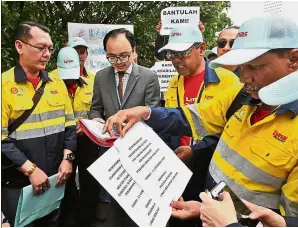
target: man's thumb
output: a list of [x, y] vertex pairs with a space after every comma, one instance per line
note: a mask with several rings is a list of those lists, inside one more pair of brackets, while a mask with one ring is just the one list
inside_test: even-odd
[[178, 148], [174, 150], [174, 152], [175, 154], [179, 154], [181, 151], [180, 147], [178, 147]]
[[221, 196], [224, 202], [225, 201], [230, 201], [228, 200], [232, 201], [231, 197], [229, 193], [229, 192], [224, 191], [221, 195]]

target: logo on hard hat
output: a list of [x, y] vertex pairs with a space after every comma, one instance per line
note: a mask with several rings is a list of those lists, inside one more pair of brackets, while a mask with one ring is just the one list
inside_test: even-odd
[[182, 34], [178, 32], [174, 32], [173, 31], [172, 36], [181, 36]]
[[66, 64], [73, 63], [75, 61], [71, 60], [64, 60], [65, 65]]
[[237, 36], [238, 37], [247, 37], [248, 33], [249, 32], [239, 32]]

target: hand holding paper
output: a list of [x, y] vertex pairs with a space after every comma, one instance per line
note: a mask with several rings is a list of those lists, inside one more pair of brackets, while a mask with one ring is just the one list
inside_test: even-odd
[[114, 132], [112, 137], [107, 133], [104, 132], [104, 122], [96, 120], [81, 119], [80, 118], [79, 123], [83, 132], [95, 143], [101, 146], [107, 147], [111, 147], [112, 146], [114, 141], [118, 138]]
[[15, 220], [14, 226], [19, 227], [25, 226], [38, 219], [47, 215], [59, 207], [61, 201], [64, 196], [65, 184], [58, 187], [55, 186], [58, 177], [58, 173], [48, 178], [49, 183], [52, 187], [47, 191], [41, 195], [33, 194], [33, 190], [31, 185], [24, 187], [21, 193], [18, 204]]
[[140, 120], [143, 119], [147, 119], [150, 113], [150, 109], [146, 106], [139, 106], [125, 110], [121, 110], [117, 113], [109, 118], [106, 123], [104, 127], [104, 133], [107, 132], [112, 136], [114, 135], [113, 128], [115, 126], [118, 133], [123, 137], [130, 128]]
[[34, 191], [34, 193], [38, 195], [43, 193], [48, 189], [52, 186], [51, 185], [49, 181], [48, 177], [42, 170], [37, 167], [36, 168], [33, 173], [29, 176], [29, 180], [33, 187]]
[[[185, 188], [192, 174], [190, 170], [181, 162], [173, 152], [157, 135], [151, 128], [142, 122], [138, 122], [123, 138], [118, 138], [110, 149], [87, 169], [95, 178], [114, 198], [123, 208], [134, 221], [140, 226], [165, 226], [172, 212], [170, 205], [173, 200], [177, 200], [181, 195]], [[119, 127], [128, 120], [127, 125], [123, 128], [121, 133], [125, 132], [125, 128], [136, 121], [139, 116], [147, 116], [149, 111], [148, 107], [137, 107], [130, 110], [123, 110], [109, 120], [106, 126], [110, 127], [114, 124]]]

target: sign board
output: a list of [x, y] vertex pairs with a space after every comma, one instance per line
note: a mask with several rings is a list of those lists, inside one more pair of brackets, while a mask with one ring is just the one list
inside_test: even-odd
[[106, 53], [103, 47], [103, 40], [106, 34], [111, 30], [121, 28], [125, 28], [133, 33], [133, 25], [122, 25], [100, 24], [95, 24], [73, 23], [68, 23], [68, 37], [79, 37], [83, 38], [86, 42], [88, 46], [88, 57], [85, 64], [86, 70], [95, 73], [100, 70], [111, 65], [106, 58]]
[[170, 81], [173, 76], [177, 75], [177, 72], [173, 65], [171, 61], [159, 61], [161, 62], [156, 62], [154, 66], [150, 69], [155, 72], [158, 76], [160, 87], [160, 91], [162, 92], [166, 92]]
[[161, 12], [161, 17], [162, 27], [160, 33], [162, 35], [168, 35], [170, 34], [170, 30], [174, 27], [182, 27], [186, 25], [191, 26], [189, 25], [194, 25], [198, 26], [198, 25], [200, 21], [200, 7], [170, 7], [163, 9]]

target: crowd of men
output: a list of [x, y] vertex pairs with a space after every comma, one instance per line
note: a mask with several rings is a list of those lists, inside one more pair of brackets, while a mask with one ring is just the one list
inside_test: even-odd
[[[60, 51], [57, 58], [57, 69], [49, 73], [45, 69], [53, 51], [53, 45], [48, 28], [35, 22], [22, 22], [16, 30], [15, 47], [19, 55], [18, 64], [2, 74], [2, 145], [1, 210], [12, 226], [15, 219], [19, 196], [24, 186], [32, 185], [35, 194], [41, 195], [50, 188], [48, 177], [58, 173], [57, 186], [66, 184], [65, 195], [60, 208], [43, 217], [32, 222], [29, 226], [92, 226], [109, 219], [112, 226], [137, 226], [120, 206], [90, 174], [86, 169], [108, 149], [95, 144], [82, 132], [78, 120], [84, 118], [106, 123], [105, 130], [113, 135], [113, 125], [122, 136], [140, 119], [144, 119], [192, 171], [193, 175], [181, 198], [171, 204], [173, 211], [168, 226], [239, 226], [233, 203], [228, 193], [224, 193], [221, 202], [211, 199], [203, 190], [210, 190], [221, 181], [225, 182], [245, 203], [252, 212], [251, 219], [258, 219], [267, 226], [290, 226], [298, 224], [298, 120], [298, 97], [292, 101], [271, 105], [260, 99], [259, 90], [298, 71], [298, 25], [280, 14], [270, 14], [245, 21], [240, 28], [236, 26], [228, 27], [219, 33], [216, 50], [206, 55], [206, 45], [203, 37], [204, 25], [173, 28], [168, 38], [157, 35], [156, 58], [171, 61], [179, 74], [171, 79], [165, 98], [165, 107], [160, 107], [160, 89], [157, 75], [147, 68], [137, 64], [136, 43], [134, 35], [126, 29], [115, 29], [107, 33], [103, 41], [103, 46], [111, 66], [97, 72], [95, 76], [84, 68], [88, 54], [88, 46], [83, 38], [73, 36]], [[109, 204], [109, 214], [108, 218], [103, 203]], [[76, 172], [78, 168], [79, 190], [76, 184]], [[160, 22], [155, 30], [160, 31]]]

